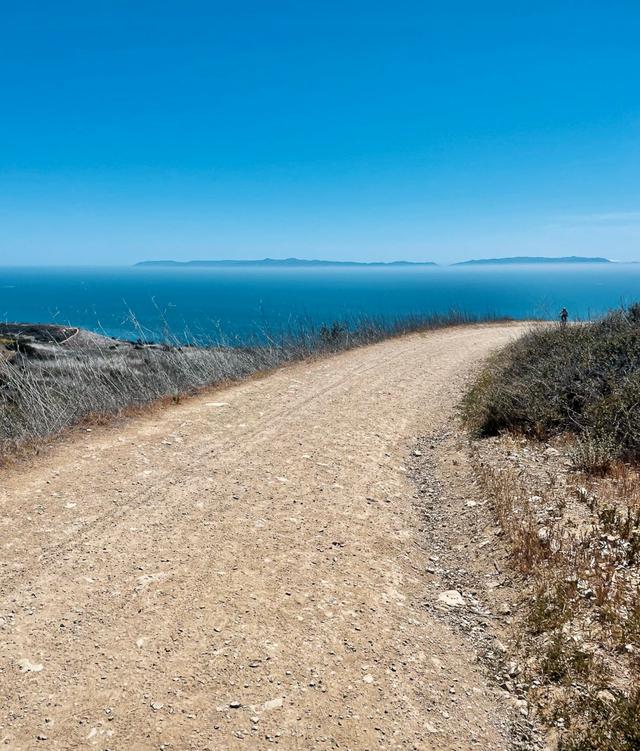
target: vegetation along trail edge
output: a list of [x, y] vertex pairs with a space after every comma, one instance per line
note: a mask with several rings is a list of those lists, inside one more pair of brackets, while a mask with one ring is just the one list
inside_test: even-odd
[[449, 426], [467, 378], [490, 352], [522, 333], [524, 324], [482, 324], [415, 334], [281, 369], [265, 377], [212, 391], [127, 422], [76, 435], [31, 461], [3, 469], [0, 505], [3, 528], [0, 576], [0, 739], [11, 748], [241, 749], [278, 747], [289, 749], [508, 749], [503, 707], [495, 690], [487, 685], [468, 642], [425, 608], [425, 593], [439, 588], [428, 568], [429, 553], [406, 464], [417, 438]]

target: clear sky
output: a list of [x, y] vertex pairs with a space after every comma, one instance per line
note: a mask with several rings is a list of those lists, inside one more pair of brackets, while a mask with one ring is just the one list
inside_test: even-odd
[[255, 0], [251, 2], [112, 0], [0, 0], [0, 264], [75, 263], [123, 264], [150, 258], [245, 258], [294, 256], [362, 260], [421, 259], [441, 262], [505, 255], [603, 255], [618, 259], [640, 259], [640, 3], [633, 1], [480, 2]]

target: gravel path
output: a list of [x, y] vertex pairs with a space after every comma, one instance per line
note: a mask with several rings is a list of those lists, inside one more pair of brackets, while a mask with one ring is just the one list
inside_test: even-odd
[[429, 749], [498, 751], [505, 748], [503, 709], [476, 666], [471, 644], [425, 608], [424, 593], [435, 588], [407, 464], [417, 436], [439, 432], [451, 421], [464, 379], [484, 356], [519, 333], [518, 325], [480, 325], [415, 335], [279, 370], [273, 374], [199, 396], [121, 424], [71, 436], [28, 465], [3, 470], [0, 497], [0, 742], [13, 749], [270, 749]]

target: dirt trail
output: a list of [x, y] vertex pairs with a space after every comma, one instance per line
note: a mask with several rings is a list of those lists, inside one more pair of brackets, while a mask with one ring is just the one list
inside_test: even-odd
[[53, 448], [30, 466], [3, 470], [0, 499], [0, 742], [13, 749], [290, 749], [506, 749], [501, 708], [475, 664], [469, 644], [424, 609], [425, 592], [435, 577], [427, 572], [428, 554], [405, 465], [417, 435], [440, 430], [452, 417], [463, 379], [489, 351], [519, 334], [518, 325], [490, 325], [455, 328], [400, 339], [279, 370], [273, 374], [200, 396], [120, 425], [84, 433]]

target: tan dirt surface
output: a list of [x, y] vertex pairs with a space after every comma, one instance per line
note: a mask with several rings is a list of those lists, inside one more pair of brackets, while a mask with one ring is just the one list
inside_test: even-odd
[[425, 594], [439, 584], [427, 570], [429, 552], [406, 466], [417, 436], [441, 430], [452, 420], [464, 379], [490, 351], [520, 334], [519, 325], [478, 325], [415, 335], [281, 369], [267, 376], [214, 391], [120, 424], [71, 436], [29, 463], [1, 471], [0, 507], [0, 744], [12, 749], [354, 749], [425, 749], [497, 751], [508, 747], [503, 707], [477, 666], [471, 644], [425, 609]]

